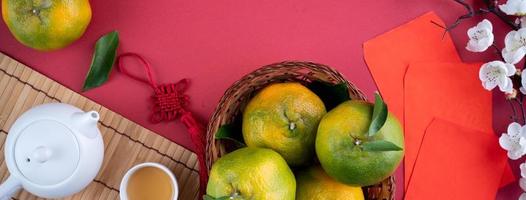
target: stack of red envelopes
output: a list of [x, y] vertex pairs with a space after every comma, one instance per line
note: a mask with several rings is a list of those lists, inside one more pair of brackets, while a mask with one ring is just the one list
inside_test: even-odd
[[417, 19], [364, 43], [364, 57], [378, 88], [390, 110], [403, 123], [405, 135], [404, 182], [405, 200], [439, 200], [494, 199], [497, 191], [501, 187], [516, 180], [507, 161], [506, 152], [499, 147], [497, 134], [494, 133], [492, 126], [492, 97], [491, 92], [484, 90], [478, 77], [480, 63], [467, 64], [462, 62], [449, 35], [444, 35], [444, 29], [434, 23], [445, 25], [443, 21], [433, 13], [427, 13]]

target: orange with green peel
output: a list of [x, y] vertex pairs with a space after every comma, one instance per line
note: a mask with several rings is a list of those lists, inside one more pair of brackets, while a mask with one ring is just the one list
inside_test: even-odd
[[245, 147], [224, 155], [214, 163], [211, 170], [206, 192], [210, 199], [235, 199], [244, 200], [248, 199], [255, 200], [295, 200], [296, 182], [294, 175], [284, 159], [279, 154], [272, 150], [263, 148]]
[[356, 187], [347, 185], [339, 182], [330, 177], [325, 173], [321, 167], [316, 166], [305, 170], [301, 171], [297, 174], [297, 185], [296, 200], [319, 200], [323, 199], [332, 200], [364, 200], [364, 195], [361, 187]]
[[[402, 160], [404, 153], [404, 140], [402, 127], [397, 119], [389, 113], [383, 125], [375, 135], [371, 136], [368, 133], [371, 123], [373, 114], [373, 104], [363, 101], [350, 100], [341, 104], [326, 114], [319, 124], [316, 142], [316, 152], [319, 160], [324, 170], [333, 178], [343, 183], [354, 186], [368, 186], [380, 182], [391, 175], [396, 169]], [[376, 142], [380, 142], [394, 144], [403, 150], [373, 151], [367, 149], [368, 145]]]
[[248, 104], [243, 113], [242, 131], [245, 142], [249, 147], [261, 147], [273, 149], [282, 155], [290, 166], [295, 166], [306, 165], [314, 156], [314, 144], [318, 125], [326, 110], [323, 102], [317, 95], [304, 86], [298, 83], [279, 83], [270, 85], [261, 90]]
[[45, 51], [55, 50], [65, 47], [75, 41], [83, 35], [91, 19], [91, 8], [88, 0], [2, 0], [2, 17], [11, 32], [18, 41], [27, 46], [38, 50]]

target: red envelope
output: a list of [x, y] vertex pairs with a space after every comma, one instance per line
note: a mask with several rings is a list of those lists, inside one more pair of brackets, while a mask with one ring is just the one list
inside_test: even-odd
[[403, 122], [403, 91], [403, 80], [407, 67], [411, 62], [420, 61], [431, 61], [462, 62], [448, 33], [444, 34], [444, 29], [432, 23], [434, 22], [445, 26], [443, 21], [433, 12], [429, 13], [364, 43], [364, 57], [375, 82], [384, 99], [389, 106], [389, 110]]
[[[449, 120], [462, 125], [468, 128], [490, 134], [493, 134], [492, 120], [492, 97], [491, 92], [484, 90], [478, 77], [478, 72], [481, 64], [448, 63], [430, 62], [418, 62], [410, 65], [405, 76], [404, 100], [405, 110], [404, 114], [405, 118], [405, 138], [406, 150], [404, 163], [405, 165], [405, 186], [407, 190], [409, 178], [413, 172], [413, 166], [419, 153], [421, 144], [425, 130], [431, 121], [436, 117]], [[505, 185], [515, 180], [511, 168], [507, 167], [503, 176], [502, 185]]]
[[498, 145], [498, 138], [490, 132], [481, 132], [477, 130], [466, 128], [465, 126], [439, 119], [434, 119], [425, 131], [425, 136], [419, 156], [410, 183], [409, 187], [405, 195], [405, 200], [494, 200], [499, 186], [499, 181], [501, 177], [501, 172], [507, 159], [506, 154]]

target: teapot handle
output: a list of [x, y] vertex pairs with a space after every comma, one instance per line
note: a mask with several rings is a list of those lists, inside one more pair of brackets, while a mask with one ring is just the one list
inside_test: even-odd
[[13, 196], [14, 196], [17, 191], [22, 187], [21, 183], [18, 179], [11, 175], [10, 175], [6, 181], [0, 185], [0, 200], [8, 200]]

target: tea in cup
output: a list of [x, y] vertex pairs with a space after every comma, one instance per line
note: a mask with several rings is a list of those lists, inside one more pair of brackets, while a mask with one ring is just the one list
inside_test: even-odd
[[120, 186], [120, 200], [149, 200], [153, 199], [158, 200], [176, 200], [178, 196], [178, 190], [176, 178], [168, 168], [160, 164], [147, 162], [149, 163], [145, 163], [139, 164], [133, 167], [125, 174]]

